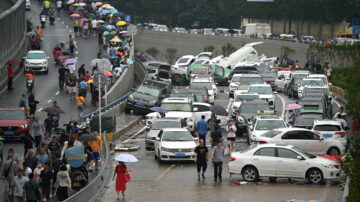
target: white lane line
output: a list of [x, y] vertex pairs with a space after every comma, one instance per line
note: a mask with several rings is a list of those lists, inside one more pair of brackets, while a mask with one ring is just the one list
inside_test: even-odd
[[70, 33], [72, 33], [72, 30], [69, 30]]
[[64, 24], [63, 20], [61, 23]]
[[166, 170], [159, 176], [154, 180], [154, 182], [158, 182], [164, 177], [173, 169], [176, 167], [176, 164], [172, 164], [169, 168], [166, 169], [168, 170]]
[[283, 107], [282, 108], [281, 118], [284, 119], [285, 113], [285, 101], [278, 93], [277, 95], [280, 99], [282, 103]]
[[51, 98], [50, 100], [48, 100], [47, 104], [48, 102], [48, 104], [52, 102]]
[[233, 99], [231, 98], [230, 98], [226, 108], [227, 112], [229, 112], [231, 104], [232, 104]]
[[58, 91], [54, 94], [57, 95], [61, 94], [60, 93], [60, 91]]
[[37, 111], [39, 112], [43, 110], [43, 108], [39, 108]]
[[144, 131], [146, 130], [147, 126], [145, 126], [142, 128], [137, 132], [133, 135], [128, 138], [122, 142], [124, 144], [128, 142], [132, 139], [139, 135], [140, 134]]
[[229, 91], [226, 91], [225, 89], [224, 93], [229, 96]]

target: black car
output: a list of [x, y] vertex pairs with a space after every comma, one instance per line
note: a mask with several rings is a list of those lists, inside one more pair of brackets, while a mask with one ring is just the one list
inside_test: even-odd
[[301, 82], [303, 78], [298, 78], [295, 77], [291, 78], [291, 79], [287, 88], [286, 93], [289, 97], [297, 97], [298, 95], [298, 86]]
[[152, 56], [144, 52], [140, 52], [142, 51], [138, 52], [135, 54], [135, 59], [139, 60], [140, 62], [144, 62], [151, 61], [155, 60]]
[[170, 95], [172, 90], [172, 86], [171, 83], [153, 80], [149, 80], [147, 81], [146, 81], [142, 84], [131, 94], [129, 96], [127, 100], [125, 108], [125, 112], [128, 113], [133, 109], [134, 113], [145, 114], [153, 112], [149, 109], [155, 106], [159, 106], [160, 105], [162, 100]]

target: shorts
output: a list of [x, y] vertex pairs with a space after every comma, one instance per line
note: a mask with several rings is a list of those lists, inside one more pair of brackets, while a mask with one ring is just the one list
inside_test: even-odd
[[78, 27], [74, 27], [74, 32], [78, 32]]
[[236, 137], [227, 137], [227, 140], [230, 141], [235, 141], [236, 139]]
[[5, 187], [9, 187], [14, 186], [14, 178], [12, 177], [5, 177], [4, 180]]
[[90, 156], [90, 160], [99, 160], [100, 158], [99, 152], [93, 152]]
[[76, 93], [77, 89], [76, 91], [76, 87], [74, 87], [70, 86], [69, 89], [69, 93]]

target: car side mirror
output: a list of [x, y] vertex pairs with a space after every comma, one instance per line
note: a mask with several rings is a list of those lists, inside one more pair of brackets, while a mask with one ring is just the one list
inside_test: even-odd
[[198, 110], [198, 108], [196, 107], [192, 109], [194, 110], [192, 111], [197, 112]]
[[323, 141], [325, 139], [322, 137], [320, 137], [320, 141]]
[[304, 158], [302, 156], [298, 155], [297, 158], [299, 160], [304, 160]]
[[160, 137], [156, 137], [155, 141], [156, 139], [156, 141], [160, 141]]

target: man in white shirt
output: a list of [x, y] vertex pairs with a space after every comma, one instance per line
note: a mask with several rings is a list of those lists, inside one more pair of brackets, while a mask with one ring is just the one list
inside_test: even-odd
[[75, 68], [76, 69], [74, 64], [70, 64], [69, 63], [68, 68], [70, 72], [70, 74], [73, 74], [75, 72]]
[[24, 188], [23, 190], [24, 185], [28, 180], [28, 178], [24, 176], [23, 175], [23, 171], [22, 169], [18, 169], [17, 174], [18, 175], [14, 177], [14, 186], [12, 187], [13, 191], [12, 192], [14, 195], [14, 201], [17, 202], [22, 202], [23, 200], [23, 194]]
[[56, 2], [57, 9], [57, 13], [59, 17], [60, 16], [62, 7], [62, 2], [63, 1], [59, 0]]
[[95, 19], [94, 18], [91, 22], [91, 35], [92, 33], [95, 37], [96, 36], [97, 26], [97, 20]]

